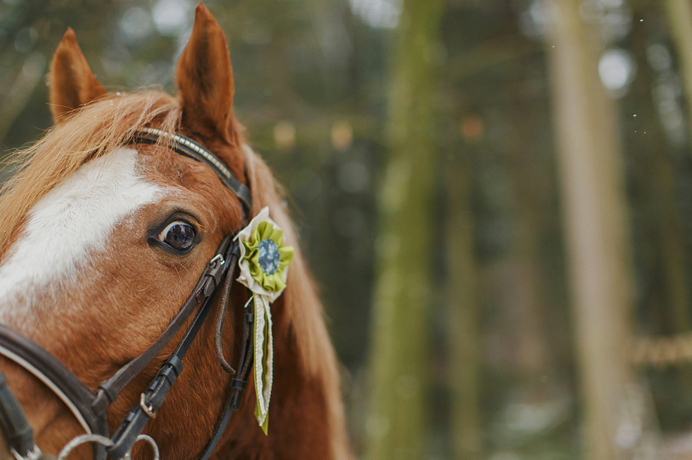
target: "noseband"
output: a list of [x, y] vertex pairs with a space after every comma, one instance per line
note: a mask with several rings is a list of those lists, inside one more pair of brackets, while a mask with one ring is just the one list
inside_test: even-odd
[[[147, 436], [141, 434], [147, 422], [154, 417], [183, 369], [183, 359], [217, 299], [219, 299], [215, 329], [215, 350], [222, 367], [235, 377], [231, 379], [228, 399], [218, 419], [212, 436], [198, 458], [205, 460], [210, 458], [235, 410], [239, 407], [253, 363], [252, 330], [255, 318], [251, 310], [244, 311], [242, 345], [238, 365], [234, 370], [225, 360], [221, 345], [222, 330], [240, 251], [235, 235], [227, 235], [223, 239], [212, 259], [208, 262], [193, 291], [157, 341], [144, 352], [123, 366], [111, 377], [99, 385], [95, 392], [88, 388], [79, 378], [52, 355], [30, 339], [4, 325], [0, 325], [0, 354], [19, 365], [47, 386], [69, 409], [87, 434], [76, 438], [63, 449], [64, 455], [81, 443], [94, 442], [94, 459], [104, 460], [109, 456], [116, 459], [128, 458], [133, 445], [140, 439], [148, 439], [158, 451], [155, 443]], [[242, 203], [246, 221], [252, 207], [251, 193], [215, 155], [188, 138], [151, 128], [143, 128], [133, 136], [132, 143], [161, 144], [179, 154], [207, 164]], [[37, 459], [42, 455], [35, 443], [32, 429], [21, 407], [7, 385], [4, 375], [0, 374], [0, 424], [5, 433], [11, 451], [17, 459]], [[150, 364], [181, 329], [196, 309], [195, 315], [182, 340], [163, 364], [114, 434], [110, 436], [106, 414], [109, 407], [128, 385]]]

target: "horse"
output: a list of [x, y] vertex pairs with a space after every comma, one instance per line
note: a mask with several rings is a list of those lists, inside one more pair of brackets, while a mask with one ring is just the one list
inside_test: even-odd
[[[283, 294], [271, 304], [273, 345], [273, 388], [266, 435], [255, 418], [255, 382], [251, 378], [237, 410], [220, 436], [213, 459], [351, 459], [340, 387], [338, 362], [328, 334], [321, 305], [286, 208], [284, 195], [265, 162], [250, 148], [232, 109], [234, 88], [231, 63], [225, 35], [206, 6], [197, 5], [192, 34], [177, 63], [175, 78], [178, 93], [175, 98], [158, 89], [109, 93], [91, 71], [71, 28], [66, 32], [53, 57], [49, 72], [49, 105], [55, 123], [39, 141], [19, 152], [20, 170], [4, 185], [0, 198], [0, 323], [35, 342], [93, 391], [125, 365], [151, 347], [172, 322], [226, 235], [235, 235], [266, 206], [295, 252]], [[162, 459], [197, 459], [212, 435], [230, 391], [230, 378], [215, 354], [215, 324], [202, 322], [198, 339], [191, 343], [182, 371], [164, 403], [147, 421], [143, 432], [157, 442]], [[31, 426], [43, 455], [57, 455], [66, 444], [84, 432], [80, 422], [53, 390], [15, 361], [2, 357], [0, 368]], [[169, 136], [178, 135], [213, 153], [253, 196], [249, 210], [206, 163], [172, 152], [168, 142], [133, 142], [139, 132], [149, 129]], [[144, 390], [185, 334], [183, 328], [123, 390], [109, 406], [106, 414], [109, 431], [115, 431], [132, 408], [140, 405]], [[232, 288], [227, 315], [221, 319], [220, 352], [231, 361], [241, 355], [243, 320], [248, 290]], [[69, 458], [93, 458], [94, 450], [85, 443], [71, 452]], [[152, 451], [142, 442], [132, 448], [133, 458], [152, 458]], [[221, 299], [215, 298], [210, 308], [222, 309]]]

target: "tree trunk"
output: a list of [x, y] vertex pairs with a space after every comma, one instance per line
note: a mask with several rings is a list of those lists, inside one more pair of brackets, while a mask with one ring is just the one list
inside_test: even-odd
[[377, 244], [377, 278], [374, 295], [370, 366], [371, 387], [370, 410], [367, 425], [367, 457], [372, 460], [393, 459], [401, 460], [421, 458], [428, 425], [425, 415], [427, 379], [429, 373], [428, 332], [431, 301], [430, 259], [432, 254], [433, 202], [435, 186], [435, 135], [434, 131], [435, 69], [434, 57], [438, 38], [439, 20], [443, 5], [442, 0], [405, 0], [396, 37], [388, 107], [388, 130], [389, 156], [379, 202], [380, 223]]
[[619, 138], [613, 103], [600, 82], [597, 69], [602, 46], [598, 30], [583, 23], [579, 9], [580, 0], [552, 0], [552, 22], [548, 45], [559, 157], [559, 177], [561, 182], [564, 224], [572, 299], [576, 346], [584, 409], [586, 451], [584, 457], [593, 460], [627, 459], [629, 454], [623, 445], [615, 441], [621, 427], [624, 392], [632, 378], [627, 349], [631, 339], [632, 279], [630, 259], [630, 246]]
[[451, 421], [450, 431], [454, 458], [458, 460], [481, 460], [483, 444], [481, 418], [479, 403], [480, 391], [479, 342], [479, 309], [477, 297], [476, 260], [474, 254], [474, 219], [471, 206], [471, 191], [472, 185], [470, 164], [460, 154], [447, 165], [448, 191], [447, 259], [448, 275], [446, 284], [448, 291], [448, 333], [450, 344], [450, 363]]

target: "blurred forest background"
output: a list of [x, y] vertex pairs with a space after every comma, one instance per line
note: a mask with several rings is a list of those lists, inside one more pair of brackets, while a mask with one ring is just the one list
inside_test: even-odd
[[[345, 396], [354, 448], [365, 459], [557, 459], [692, 459], [692, 4], [691, 0], [210, 0], [206, 3], [227, 34], [235, 75], [235, 109], [255, 150], [263, 154], [289, 192], [304, 246], [321, 288], [335, 344], [344, 366]], [[0, 0], [0, 152], [4, 154], [38, 138], [50, 124], [45, 74], [52, 55], [67, 26], [72, 26], [96, 76], [113, 92], [155, 86], [174, 92], [173, 68], [191, 29], [195, 0]]]

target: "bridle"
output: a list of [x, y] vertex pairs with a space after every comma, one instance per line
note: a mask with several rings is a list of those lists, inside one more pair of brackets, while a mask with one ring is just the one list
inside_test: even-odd
[[[251, 309], [244, 310], [241, 353], [236, 369], [230, 366], [224, 356], [221, 343], [224, 321], [240, 253], [238, 241], [230, 234], [223, 238], [214, 256], [207, 264], [192, 292], [157, 341], [144, 352], [130, 361], [92, 391], [56, 358], [30, 339], [4, 325], [0, 325], [0, 354], [26, 370], [48, 387], [69, 409], [87, 434], [73, 439], [63, 450], [61, 458], [79, 444], [93, 442], [95, 460], [104, 460], [109, 456], [116, 459], [127, 459], [134, 444], [143, 438], [151, 443], [158, 456], [158, 448], [151, 438], [141, 434], [147, 422], [154, 417], [183, 369], [183, 359], [218, 298], [214, 339], [216, 355], [223, 369], [232, 375], [228, 399], [216, 423], [213, 434], [198, 458], [208, 460], [221, 438], [233, 412], [239, 408], [253, 362], [252, 330], [255, 318]], [[142, 128], [132, 137], [131, 143], [164, 145], [179, 154], [207, 164], [242, 203], [246, 221], [252, 208], [252, 198], [249, 189], [211, 152], [188, 138], [153, 128]], [[42, 455], [35, 443], [32, 429], [20, 405], [8, 387], [4, 375], [0, 374], [0, 423], [12, 453], [18, 459], [38, 459]], [[195, 310], [195, 316], [175, 350], [165, 361], [140, 397], [139, 403], [132, 408], [113, 435], [109, 434], [107, 410], [121, 393], [160, 353], [182, 328]]]

